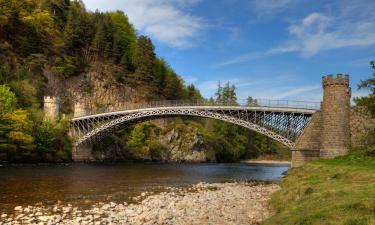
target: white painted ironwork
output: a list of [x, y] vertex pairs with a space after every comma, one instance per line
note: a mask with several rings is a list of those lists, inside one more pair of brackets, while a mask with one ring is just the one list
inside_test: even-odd
[[234, 102], [221, 102], [202, 100], [173, 100], [155, 101], [144, 103], [129, 103], [123, 104], [119, 103], [115, 106], [100, 108], [91, 109], [87, 109], [86, 115], [81, 113], [76, 117], [80, 117], [85, 116], [94, 115], [111, 112], [125, 111], [129, 110], [142, 109], [156, 108], [165, 107], [179, 107], [186, 106], [190, 107], [197, 106], [207, 106], [211, 107], [215, 106], [248, 107], [256, 107], [279, 108], [295, 109], [310, 110], [320, 110], [320, 102], [293, 101], [289, 100], [281, 100], [259, 99], [254, 99], [250, 102], [246, 99], [241, 99]]
[[295, 141], [302, 132], [310, 120], [312, 115], [317, 109], [313, 109], [313, 105], [297, 108], [295, 104], [293, 107], [262, 106], [258, 104], [249, 106], [242, 106], [238, 104], [233, 104], [232, 106], [218, 105], [204, 106], [195, 104], [189, 105], [182, 105], [180, 101], [175, 101], [175, 105], [170, 101], [162, 106], [162, 102], [158, 102], [159, 107], [151, 107], [157, 103], [147, 104], [149, 106], [144, 108], [132, 107], [128, 107], [132, 109], [112, 112], [105, 112], [73, 118], [72, 123], [72, 132], [76, 139], [75, 145], [77, 146], [86, 142], [94, 142], [99, 140], [106, 135], [113, 132], [120, 126], [126, 124], [130, 124], [142, 121], [168, 117], [181, 116], [191, 116], [215, 119], [235, 124], [256, 131], [282, 143], [292, 149]]

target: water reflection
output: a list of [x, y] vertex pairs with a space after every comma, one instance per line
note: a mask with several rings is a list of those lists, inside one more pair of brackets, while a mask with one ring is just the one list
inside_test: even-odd
[[89, 204], [94, 202], [111, 200], [117, 202], [129, 201], [129, 197], [137, 195], [145, 191], [159, 191], [168, 186], [187, 186], [201, 181], [208, 182], [222, 182], [236, 180], [278, 180], [283, 172], [287, 170], [290, 166], [282, 165], [264, 165], [254, 164], [236, 163], [234, 164], [109, 164], [105, 165], [101, 164], [79, 164], [57, 165], [19, 166], [6, 166], [0, 167], [0, 211], [8, 211], [17, 205], [31, 205], [40, 202], [44, 204], [55, 204], [57, 201], [68, 202], [75, 204]]

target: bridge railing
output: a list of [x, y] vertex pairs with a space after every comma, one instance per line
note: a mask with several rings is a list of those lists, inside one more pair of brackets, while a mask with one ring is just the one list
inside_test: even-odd
[[87, 112], [82, 115], [76, 115], [73, 117], [78, 117], [92, 115], [102, 113], [106, 113], [118, 111], [124, 111], [129, 110], [150, 108], [165, 107], [198, 106], [215, 106], [252, 107], [270, 107], [298, 109], [316, 110], [320, 110], [320, 103], [318, 102], [295, 101], [287, 100], [256, 99], [249, 101], [246, 99], [240, 99], [236, 101], [221, 101], [223, 102], [204, 100], [171, 100], [155, 101], [143, 103], [133, 103], [119, 104], [113, 108], [112, 106], [104, 108], [87, 109]]

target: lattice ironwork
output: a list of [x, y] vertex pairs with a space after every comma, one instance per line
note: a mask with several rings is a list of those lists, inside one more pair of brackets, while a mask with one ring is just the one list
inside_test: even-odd
[[218, 106], [256, 107], [266, 107], [268, 108], [273, 107], [278, 108], [299, 109], [320, 110], [320, 103], [318, 102], [295, 101], [287, 100], [258, 99], [254, 99], [250, 102], [246, 99], [240, 99], [235, 102], [230, 101], [228, 102], [221, 102], [202, 100], [171, 100], [155, 101], [143, 103], [115, 103], [113, 105], [106, 107], [101, 107], [93, 109], [92, 108], [88, 109], [84, 114], [77, 115], [76, 117], [80, 117], [105, 113], [122, 111], [138, 109], [145, 109], [165, 107], [178, 107], [187, 106], [191, 107], [196, 106], [205, 106], [209, 107]]
[[309, 122], [312, 115], [316, 110], [314, 109], [291, 108], [283, 107], [245, 106], [168, 106], [163, 107], [136, 109], [115, 112], [103, 113], [80, 117], [72, 119], [72, 134], [76, 139], [75, 146], [89, 142], [95, 142], [107, 135], [113, 132], [121, 126], [128, 125], [142, 121], [168, 117], [183, 116], [188, 116], [201, 117], [215, 119], [235, 124], [247, 128], [265, 135], [293, 149], [295, 141], [305, 128]]

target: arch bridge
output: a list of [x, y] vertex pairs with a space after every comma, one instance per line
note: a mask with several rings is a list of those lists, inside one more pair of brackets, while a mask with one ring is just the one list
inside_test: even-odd
[[72, 119], [72, 133], [76, 139], [74, 146], [88, 145], [101, 139], [107, 135], [113, 132], [120, 127], [144, 121], [169, 117], [183, 116], [184, 117], [199, 117], [219, 120], [241, 126], [265, 135], [285, 145], [290, 148], [293, 148], [296, 140], [305, 128], [311, 119], [312, 115], [319, 109], [319, 103], [311, 102], [276, 100], [255, 100], [252, 104], [247, 104], [245, 100], [242, 100], [230, 103], [212, 103], [205, 101], [163, 101], [132, 105], [127, 107], [109, 111], [93, 112], [88, 113], [82, 111]]
[[263, 134], [283, 144], [292, 150], [292, 165], [299, 165], [306, 161], [321, 157], [331, 157], [345, 153], [350, 147], [350, 98], [349, 77], [339, 75], [335, 77], [330, 75], [323, 78], [324, 95], [322, 103], [312, 102], [277, 100], [255, 100], [249, 103], [244, 100], [228, 103], [214, 103], [206, 101], [167, 101], [151, 102], [142, 104], [128, 105], [101, 111], [92, 111], [88, 112], [82, 104], [76, 103], [75, 108], [75, 113], [72, 124], [71, 134], [75, 139], [72, 156], [74, 161], [91, 161], [91, 144], [114, 132], [120, 127], [144, 121], [169, 117], [197, 117], [214, 119], [238, 125]]

